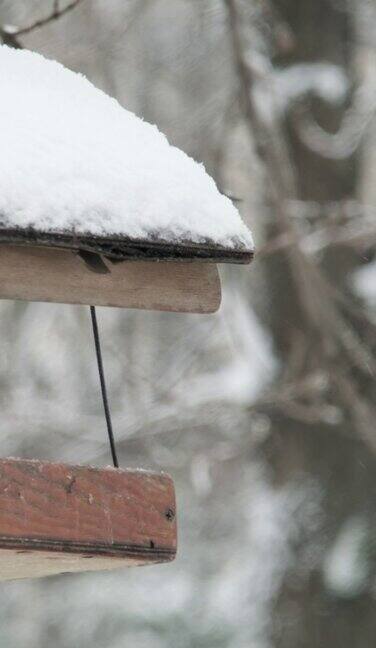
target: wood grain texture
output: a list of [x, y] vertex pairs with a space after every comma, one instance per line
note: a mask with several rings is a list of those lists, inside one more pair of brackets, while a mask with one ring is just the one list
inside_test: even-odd
[[170, 561], [174, 558], [176, 551], [176, 522], [174, 488], [171, 478], [164, 474], [108, 468], [103, 469], [16, 459], [1, 459], [0, 464], [0, 579], [37, 576], [65, 571], [82, 571]]
[[70, 250], [43, 248], [0, 244], [0, 298], [34, 301], [121, 307], [165, 311], [201, 313], [211, 313], [219, 309], [221, 298], [221, 289], [217, 266], [211, 263], [187, 262], [127, 261], [115, 264], [107, 263], [110, 270], [109, 274], [97, 274], [91, 271], [77, 255]]

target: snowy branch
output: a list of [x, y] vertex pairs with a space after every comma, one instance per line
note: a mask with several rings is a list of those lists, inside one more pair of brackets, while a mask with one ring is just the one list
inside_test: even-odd
[[348, 158], [356, 152], [360, 145], [369, 126], [374, 118], [376, 111], [376, 96], [364, 96], [364, 89], [360, 88], [354, 98], [354, 103], [346, 113], [344, 117], [340, 128], [337, 133], [331, 134], [325, 131], [312, 117], [309, 111], [301, 106], [293, 111], [294, 119], [294, 125], [302, 142], [311, 150], [325, 158], [339, 160]]

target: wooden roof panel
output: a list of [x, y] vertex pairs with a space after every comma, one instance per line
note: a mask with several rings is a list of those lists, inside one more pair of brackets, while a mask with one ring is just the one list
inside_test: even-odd
[[198, 243], [191, 241], [175, 242], [159, 239], [137, 240], [115, 235], [106, 237], [70, 232], [43, 232], [33, 229], [16, 229], [0, 228], [0, 243], [37, 247], [47, 247], [86, 251], [100, 254], [114, 262], [126, 260], [173, 261], [203, 261], [217, 263], [231, 263], [242, 264], [249, 263], [253, 257], [253, 250], [242, 247], [222, 247], [209, 241]]

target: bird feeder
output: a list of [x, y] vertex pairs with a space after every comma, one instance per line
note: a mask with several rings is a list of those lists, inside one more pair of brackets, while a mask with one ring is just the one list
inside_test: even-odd
[[0, 460], [0, 580], [171, 561], [176, 554], [176, 514], [173, 482], [166, 474], [119, 469], [106, 392], [95, 305], [190, 313], [213, 313], [220, 306], [221, 292], [217, 263], [248, 263], [254, 254], [251, 235], [231, 201], [221, 194], [202, 166], [171, 145], [156, 127], [142, 121], [75, 73], [36, 54], [0, 46], [0, 80], [3, 92], [0, 106], [1, 146], [0, 169], [0, 298], [90, 305], [104, 407], [115, 468], [99, 468], [12, 458]]

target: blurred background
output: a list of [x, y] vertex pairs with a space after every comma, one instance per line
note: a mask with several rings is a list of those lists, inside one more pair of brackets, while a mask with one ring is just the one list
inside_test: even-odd
[[[170, 141], [204, 164], [222, 191], [234, 197], [245, 220], [254, 230], [258, 254], [251, 267], [223, 267], [223, 304], [218, 315], [202, 316], [98, 309], [106, 371], [121, 465], [169, 471], [177, 485], [180, 552], [174, 564], [112, 572], [0, 583], [0, 646], [11, 648], [135, 647], [140, 648], [322, 648], [330, 646], [372, 648], [376, 634], [376, 357], [376, 5], [373, 0], [73, 0], [0, 0], [0, 39], [12, 46], [33, 49], [83, 74], [126, 107], [164, 130]], [[4, 301], [0, 305], [0, 454], [105, 465], [110, 464], [88, 308]]]

